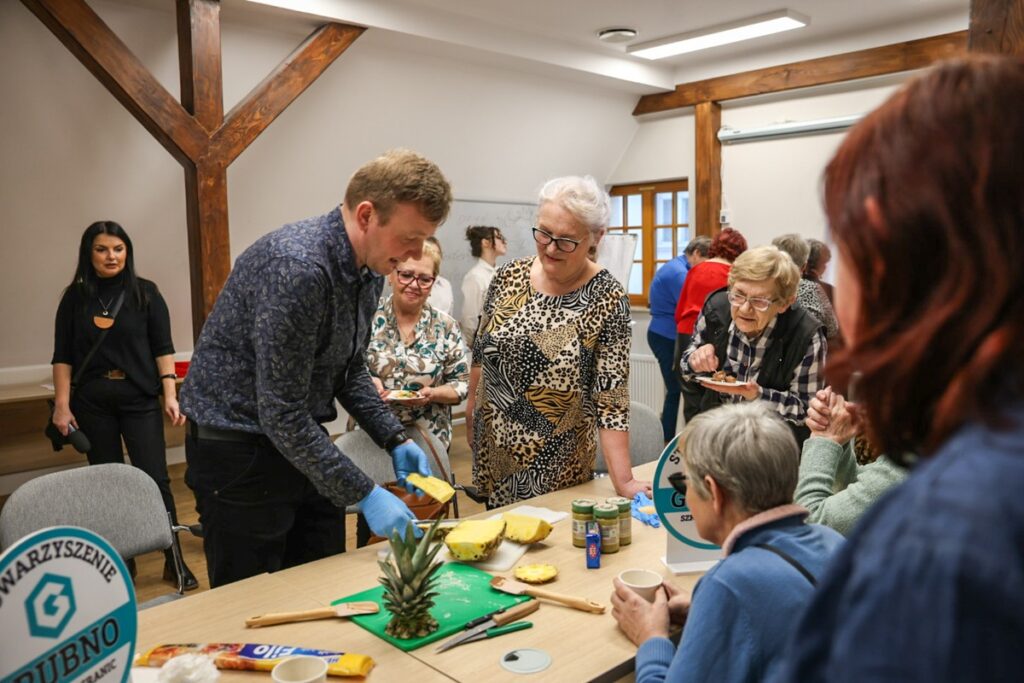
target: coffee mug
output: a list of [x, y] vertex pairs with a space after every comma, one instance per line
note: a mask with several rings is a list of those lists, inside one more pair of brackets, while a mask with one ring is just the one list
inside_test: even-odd
[[631, 569], [621, 572], [618, 576], [618, 580], [649, 602], [653, 602], [657, 591], [660, 587], [663, 581], [662, 576], [656, 572], [644, 569]]
[[283, 660], [274, 667], [271, 673], [274, 683], [324, 683], [327, 678], [328, 663], [323, 658], [311, 656], [294, 656]]

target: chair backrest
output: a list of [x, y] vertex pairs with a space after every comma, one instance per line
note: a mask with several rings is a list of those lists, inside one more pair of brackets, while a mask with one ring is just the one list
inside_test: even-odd
[[[335, 441], [336, 447], [377, 484], [394, 481], [396, 477], [390, 455], [374, 443], [372, 439], [365, 430], [356, 429], [340, 435]], [[447, 451], [439, 440], [427, 429], [421, 429], [413, 426], [408, 429], [409, 437], [427, 453], [432, 473], [442, 478], [451, 478], [451, 467]], [[437, 456], [446, 473], [440, 473], [433, 454]]]
[[[631, 465], [635, 466], [656, 460], [661, 454], [664, 448], [663, 431], [659, 416], [649, 406], [633, 401], [630, 404], [630, 418], [629, 445]], [[594, 469], [595, 474], [607, 474], [608, 471], [601, 446], [599, 441]]]
[[141, 469], [122, 463], [87, 466], [48, 474], [30, 480], [15, 490], [0, 512], [0, 547], [6, 548], [30, 533], [50, 526], [71, 525], [86, 528], [105, 538], [122, 557], [130, 558], [143, 553], [170, 548], [172, 541], [172, 530], [157, 484]]

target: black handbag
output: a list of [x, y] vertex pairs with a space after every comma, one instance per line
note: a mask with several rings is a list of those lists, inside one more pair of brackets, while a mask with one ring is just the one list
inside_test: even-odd
[[[49, 419], [43, 433], [50, 441], [54, 451], [59, 452], [65, 445], [70, 444], [79, 452], [84, 454], [89, 452], [91, 445], [86, 435], [69, 424], [69, 431], [67, 436], [63, 435], [53, 422], [53, 416], [55, 409], [55, 400], [47, 399], [50, 410]], [[78, 381], [101, 344], [109, 332], [110, 326], [100, 331], [96, 340], [75, 372], [71, 380], [71, 391], [73, 392]], [[122, 289], [112, 309], [111, 320], [115, 320], [124, 299], [125, 293]]]

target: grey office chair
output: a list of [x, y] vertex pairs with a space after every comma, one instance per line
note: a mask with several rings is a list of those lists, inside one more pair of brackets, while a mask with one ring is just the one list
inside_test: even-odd
[[[633, 400], [630, 404], [630, 418], [629, 445], [631, 465], [635, 466], [656, 460], [664, 449], [663, 432], [659, 416], [649, 407]], [[607, 466], [600, 443], [598, 441], [597, 455], [594, 468], [595, 476], [603, 476], [608, 474]]]
[[173, 542], [175, 531], [187, 531], [189, 527], [172, 525], [156, 483], [140, 469], [123, 463], [113, 463], [82, 467], [48, 474], [32, 479], [16, 489], [0, 512], [0, 548], [6, 548], [30, 533], [51, 526], [71, 525], [85, 528], [105, 538], [123, 558], [128, 559], [144, 553], [172, 548], [177, 578], [177, 592], [138, 605], [141, 610], [184, 595], [183, 565], [178, 544]]

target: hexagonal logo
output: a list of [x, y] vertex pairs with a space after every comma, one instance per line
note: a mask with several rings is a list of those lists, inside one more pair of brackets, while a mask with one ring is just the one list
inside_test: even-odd
[[47, 573], [41, 579], [25, 601], [25, 607], [28, 618], [30, 634], [37, 637], [58, 638], [75, 612], [76, 608], [71, 579], [68, 577]]

